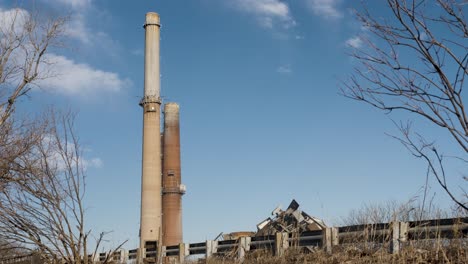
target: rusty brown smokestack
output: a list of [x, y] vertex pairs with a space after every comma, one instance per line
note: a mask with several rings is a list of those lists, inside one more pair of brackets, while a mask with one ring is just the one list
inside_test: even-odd
[[182, 244], [182, 196], [185, 192], [185, 186], [181, 184], [180, 142], [179, 111], [179, 105], [175, 103], [166, 103], [164, 109], [164, 135], [163, 140], [164, 144], [163, 149], [163, 177], [162, 181], [163, 187], [162, 195], [163, 231], [163, 245], [168, 246]]

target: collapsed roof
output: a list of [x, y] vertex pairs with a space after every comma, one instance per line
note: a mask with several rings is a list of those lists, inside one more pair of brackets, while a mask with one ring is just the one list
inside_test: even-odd
[[293, 199], [288, 208], [284, 211], [279, 207], [272, 211], [272, 216], [266, 219], [257, 225], [258, 232], [254, 236], [262, 236], [273, 235], [278, 232], [289, 232], [287, 233], [296, 232], [300, 233], [307, 231], [323, 230], [326, 226], [324, 222], [317, 218], [311, 216], [304, 212], [299, 209], [299, 204]]

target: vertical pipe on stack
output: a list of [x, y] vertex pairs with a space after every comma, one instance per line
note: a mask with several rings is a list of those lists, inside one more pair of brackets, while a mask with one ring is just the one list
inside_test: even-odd
[[182, 196], [185, 192], [185, 186], [181, 184], [180, 145], [179, 107], [178, 103], [166, 103], [164, 109], [164, 135], [163, 139], [164, 143], [163, 152], [163, 190], [162, 201], [163, 223], [163, 245], [168, 246], [177, 245], [182, 243]]
[[147, 241], [153, 242], [160, 239], [162, 224], [161, 213], [162, 215], [161, 202], [161, 150], [160, 127], [160, 70], [159, 59], [160, 19], [158, 14], [150, 12], [146, 14], [145, 29], [145, 58], [144, 81], [144, 95], [140, 103], [143, 109], [143, 129], [142, 158], [142, 175], [141, 198], [140, 235], [140, 248], [144, 248]]

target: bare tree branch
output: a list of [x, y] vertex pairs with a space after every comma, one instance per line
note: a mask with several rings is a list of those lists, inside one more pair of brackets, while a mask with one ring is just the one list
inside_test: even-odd
[[46, 55], [50, 47], [59, 44], [61, 36], [63, 35], [66, 18], [62, 18], [52, 19], [43, 23], [37, 17], [22, 9], [17, 9], [10, 12], [11, 14], [0, 17], [1, 26], [0, 27], [0, 126], [4, 126], [3, 125], [15, 109], [15, 102], [21, 97], [26, 95], [30, 90], [32, 84], [36, 81], [47, 77], [45, 72], [40, 71], [42, 65], [47, 64]]
[[[463, 93], [468, 70], [468, 26], [464, 16], [468, 7], [463, 1], [455, 0], [387, 0], [386, 3], [391, 17], [384, 20], [373, 14], [365, 6], [362, 12], [356, 12], [357, 18], [370, 33], [362, 37], [366, 47], [354, 49], [351, 55], [359, 63], [349, 81], [344, 82], [341, 91], [344, 96], [370, 105], [390, 113], [395, 110], [409, 113], [447, 131], [453, 141], [463, 154], [458, 159], [467, 160], [468, 148], [468, 115], [465, 107], [466, 97]], [[398, 139], [415, 156], [426, 160], [431, 175], [435, 176], [440, 185], [455, 203], [467, 211], [466, 194], [458, 199], [448, 186], [442, 153], [434, 145], [423, 140], [422, 134], [415, 134], [419, 140], [414, 141], [408, 130], [400, 126], [403, 137]]]
[[[28, 95], [34, 83], [45, 78], [51, 78], [44, 65], [48, 65], [47, 54], [52, 46], [59, 45], [66, 19], [62, 18], [43, 20], [22, 9], [16, 9], [5, 15], [0, 17], [0, 256], [30, 253], [39, 254], [44, 263], [63, 263], [88, 264], [88, 259], [90, 230], [86, 229], [84, 199], [86, 188], [84, 162], [78, 137], [74, 132], [74, 116], [70, 114], [58, 114], [52, 109], [34, 118], [21, 116], [14, 112], [20, 98]], [[98, 242], [96, 249], [100, 246]]]

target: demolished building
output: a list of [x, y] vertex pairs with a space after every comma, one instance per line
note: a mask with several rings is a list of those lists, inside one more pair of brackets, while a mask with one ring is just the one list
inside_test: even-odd
[[257, 231], [255, 236], [264, 236], [273, 235], [278, 232], [296, 233], [300, 233], [310, 231], [322, 230], [326, 228], [325, 223], [321, 220], [317, 218], [313, 217], [299, 209], [299, 204], [293, 199], [287, 209], [283, 211], [281, 207], [277, 207], [272, 213], [272, 217], [269, 217], [257, 225]]
[[220, 233], [215, 240], [219, 240], [221, 238], [224, 240], [235, 240], [241, 237], [258, 237], [274, 235], [279, 232], [294, 233], [298, 233], [298, 234], [309, 231], [316, 231], [325, 229], [326, 227], [325, 223], [320, 219], [314, 217], [299, 209], [299, 205], [296, 200], [293, 199], [286, 210], [282, 210], [280, 206], [279, 206], [273, 210], [270, 217], [257, 224], [257, 232], [243, 231], [224, 234], [225, 233]]

